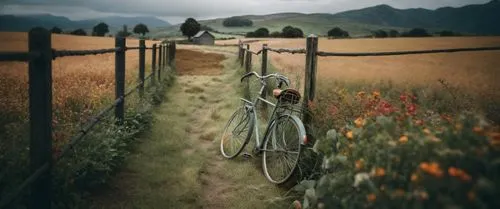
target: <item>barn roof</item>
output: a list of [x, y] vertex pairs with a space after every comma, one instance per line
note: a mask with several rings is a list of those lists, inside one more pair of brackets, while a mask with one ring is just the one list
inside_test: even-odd
[[208, 33], [212, 38], [214, 38], [216, 37], [209, 32], [207, 31], [200, 31], [194, 36], [193, 37], [193, 38], [197, 38], [201, 37], [204, 33]]

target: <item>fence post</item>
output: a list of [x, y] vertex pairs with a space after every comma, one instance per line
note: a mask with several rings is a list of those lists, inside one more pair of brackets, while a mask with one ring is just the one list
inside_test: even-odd
[[241, 40], [239, 40], [238, 45], [238, 60], [236, 61], [241, 61], [242, 59], [242, 44]]
[[165, 44], [164, 47], [164, 58], [163, 60], [165, 69], [167, 67], [168, 59], [167, 61], [168, 57], [168, 52], [169, 54], [168, 50], [170, 46], [168, 45], [170, 44]]
[[155, 83], [156, 75], [156, 44], [153, 44], [152, 49], [152, 59], [151, 68], [152, 72], [151, 79], [154, 86], [156, 82]]
[[51, 35], [48, 30], [41, 28], [34, 28], [29, 33], [29, 52], [40, 52], [40, 56], [34, 59], [29, 62], [29, 92], [30, 136], [30, 172], [34, 172], [45, 164], [49, 162], [49, 167], [48, 171], [40, 176], [31, 186], [31, 190], [29, 208], [34, 209], [34, 208], [47, 209], [51, 209], [52, 185], [52, 178], [51, 174], [52, 160], [52, 60]]
[[161, 73], [162, 69], [163, 65], [162, 67], [163, 61], [162, 63], [163, 55], [163, 45], [161, 44], [160, 43], [158, 48], [159, 48], [158, 65], [158, 79], [160, 83], [161, 81]]
[[[268, 59], [267, 54], [268, 56], [267, 46], [268, 46], [267, 44], [263, 44], [262, 49], [262, 55], [261, 72], [261, 76], [263, 76], [267, 75], [267, 65]], [[267, 95], [267, 90], [266, 88], [261, 96], [265, 99]]]
[[145, 77], [145, 41], [146, 40], [142, 39], [140, 40], [139, 41], [139, 80], [141, 83], [139, 90], [140, 97], [142, 98], [144, 95]]
[[122, 37], [115, 37], [115, 47], [122, 49], [116, 52], [115, 53], [115, 98], [118, 99], [122, 98], [122, 102], [118, 103], [115, 109], [115, 116], [119, 124], [123, 123], [124, 117], [124, 108], [125, 100], [124, 96], [125, 84], [125, 65], [126, 39]]
[[305, 111], [303, 115], [303, 120], [307, 133], [310, 134], [312, 133], [311, 127], [312, 117], [309, 110], [309, 104], [314, 101], [316, 85], [316, 76], [317, 60], [318, 40], [318, 36], [312, 34], [307, 37], [306, 46], [306, 56], [305, 75], [305, 79], [304, 98], [303, 102]]
[[243, 46], [242, 44], [240, 48], [241, 52], [241, 55], [240, 64], [242, 68], [244, 65], [245, 51], [243, 47]]
[[[248, 73], [249, 71], [250, 73], [252, 64], [251, 65], [252, 59], [252, 53], [248, 50], [247, 49], [246, 54], [245, 68], [245, 72]], [[251, 79], [246, 79], [246, 85], [245, 98], [250, 99], [251, 99], [250, 90], [250, 84], [249, 80]], [[249, 49], [249, 44], [246, 48]]]
[[176, 43], [174, 40], [171, 44], [170, 57], [170, 65], [173, 70], [177, 69], [176, 68], [176, 60], [175, 62], [176, 56]]

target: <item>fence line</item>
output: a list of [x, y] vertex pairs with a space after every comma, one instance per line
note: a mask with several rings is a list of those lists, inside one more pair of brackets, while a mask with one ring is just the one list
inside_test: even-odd
[[[500, 46], [486, 47], [461, 48], [408, 51], [375, 52], [346, 53], [330, 52], [318, 51], [318, 37], [315, 35], [311, 35], [306, 38], [306, 48], [291, 49], [285, 48], [270, 48], [267, 44], [263, 44], [262, 50], [255, 52], [251, 51], [248, 43], [243, 42], [240, 40], [238, 44], [238, 60], [241, 64], [241, 67], [245, 66], [245, 71], [249, 72], [251, 69], [252, 54], [257, 55], [262, 54], [261, 75], [267, 75], [268, 51], [271, 51], [276, 53], [305, 54], [305, 86], [303, 96], [303, 102], [304, 106], [303, 111], [309, 111], [308, 103], [314, 101], [316, 85], [316, 79], [317, 75], [316, 73], [318, 56], [326, 57], [328, 56], [349, 57], [372, 56], [390, 56], [405, 55], [420, 54], [443, 53], [465, 52], [478, 51], [485, 51], [500, 50]], [[302, 120], [306, 126], [307, 132], [309, 135], [311, 124], [311, 115], [304, 112]], [[265, 90], [263, 96], [264, 99], [266, 97]]]
[[[0, 61], [29, 61], [29, 88], [30, 142], [30, 166], [31, 174], [16, 188], [0, 200], [0, 208], [5, 208], [12, 204], [16, 199], [27, 187], [31, 185], [31, 190], [28, 207], [46, 209], [51, 208], [52, 178], [51, 173], [53, 165], [63, 157], [99, 123], [106, 114], [115, 108], [115, 117], [120, 123], [124, 118], [124, 105], [126, 97], [138, 90], [143, 99], [144, 85], [147, 80], [151, 79], [154, 86], [157, 72], [159, 82], [161, 82], [161, 71], [167, 69], [167, 62], [171, 69], [175, 69], [175, 63], [176, 45], [174, 41], [167, 44], [153, 44], [153, 47], [145, 47], [145, 40], [139, 40], [139, 47], [126, 47], [126, 39], [122, 37], [115, 37], [115, 48], [91, 50], [56, 50], [51, 48], [51, 34], [48, 30], [41, 28], [34, 28], [29, 33], [29, 52], [0, 52]], [[58, 155], [52, 158], [52, 60], [59, 57], [72, 56], [81, 56], [102, 54], [115, 53], [115, 94], [116, 100], [101, 111], [73, 136]], [[125, 51], [139, 49], [139, 83], [125, 93]], [[145, 49], [152, 49], [152, 73], [145, 77]], [[159, 52], [157, 60], [156, 48]]]

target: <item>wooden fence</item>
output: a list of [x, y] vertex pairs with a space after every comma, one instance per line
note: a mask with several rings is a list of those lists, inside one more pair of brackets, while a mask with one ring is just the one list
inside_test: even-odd
[[[115, 109], [115, 116], [119, 125], [124, 119], [124, 110], [125, 98], [138, 90], [140, 97], [144, 97], [144, 84], [150, 78], [155, 85], [156, 76], [161, 83], [161, 74], [169, 65], [171, 69], [175, 69], [175, 63], [176, 45], [174, 41], [166, 44], [155, 44], [148, 49], [145, 45], [145, 40], [139, 40], [139, 47], [127, 47], [125, 37], [115, 37], [115, 48], [94, 50], [58, 50], [52, 49], [51, 34], [48, 30], [41, 28], [34, 28], [29, 33], [29, 52], [0, 52], [0, 61], [16, 61], [29, 62], [29, 105], [30, 139], [29, 151], [30, 165], [30, 176], [12, 192], [0, 199], [0, 208], [7, 208], [27, 187], [31, 186], [28, 207], [32, 208], [47, 209], [51, 208], [52, 186], [52, 168], [56, 162], [68, 153], [73, 147], [79, 141], [111, 110]], [[79, 131], [62, 150], [60, 154], [53, 158], [52, 153], [52, 61], [57, 58], [69, 56], [81, 56], [102, 54], [115, 53], [115, 102], [104, 109]], [[139, 83], [125, 92], [125, 53], [129, 50], [139, 50]], [[153, 72], [145, 77], [145, 58], [146, 50], [152, 50], [151, 68]]]
[[[318, 37], [315, 35], [311, 35], [306, 38], [306, 48], [289, 49], [285, 48], [270, 48], [267, 44], [263, 44], [261, 50], [255, 52], [250, 50], [250, 45], [240, 41], [238, 45], [238, 60], [240, 63], [241, 67], [244, 67], [246, 72], [250, 72], [252, 68], [252, 55], [262, 55], [261, 60], [261, 75], [266, 75], [268, 67], [268, 52], [296, 54], [305, 54], [305, 83], [303, 95], [303, 111], [309, 112], [309, 103], [314, 101], [316, 88], [317, 64], [318, 56], [354, 57], [369, 56], [386, 56], [407, 55], [418, 54], [441, 53], [466, 52], [477, 51], [500, 50], [500, 46], [489, 47], [467, 48], [444, 49], [409, 51], [377, 52], [344, 53], [328, 52], [318, 51]], [[308, 134], [311, 133], [310, 127], [312, 127], [312, 114], [302, 113], [302, 119], [306, 127]], [[265, 91], [263, 97], [267, 96]], [[309, 136], [312, 138], [315, 136]]]

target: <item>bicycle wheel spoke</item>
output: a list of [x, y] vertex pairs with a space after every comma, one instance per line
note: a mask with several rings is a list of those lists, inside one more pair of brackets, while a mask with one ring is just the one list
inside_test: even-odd
[[248, 131], [251, 129], [252, 123], [251, 117], [249, 112], [247, 112], [244, 108], [240, 108], [233, 114], [231, 118], [228, 122], [222, 136], [220, 149], [224, 157], [228, 158], [232, 158], [238, 155], [243, 149], [247, 142], [249, 138], [249, 134], [252, 134]]

